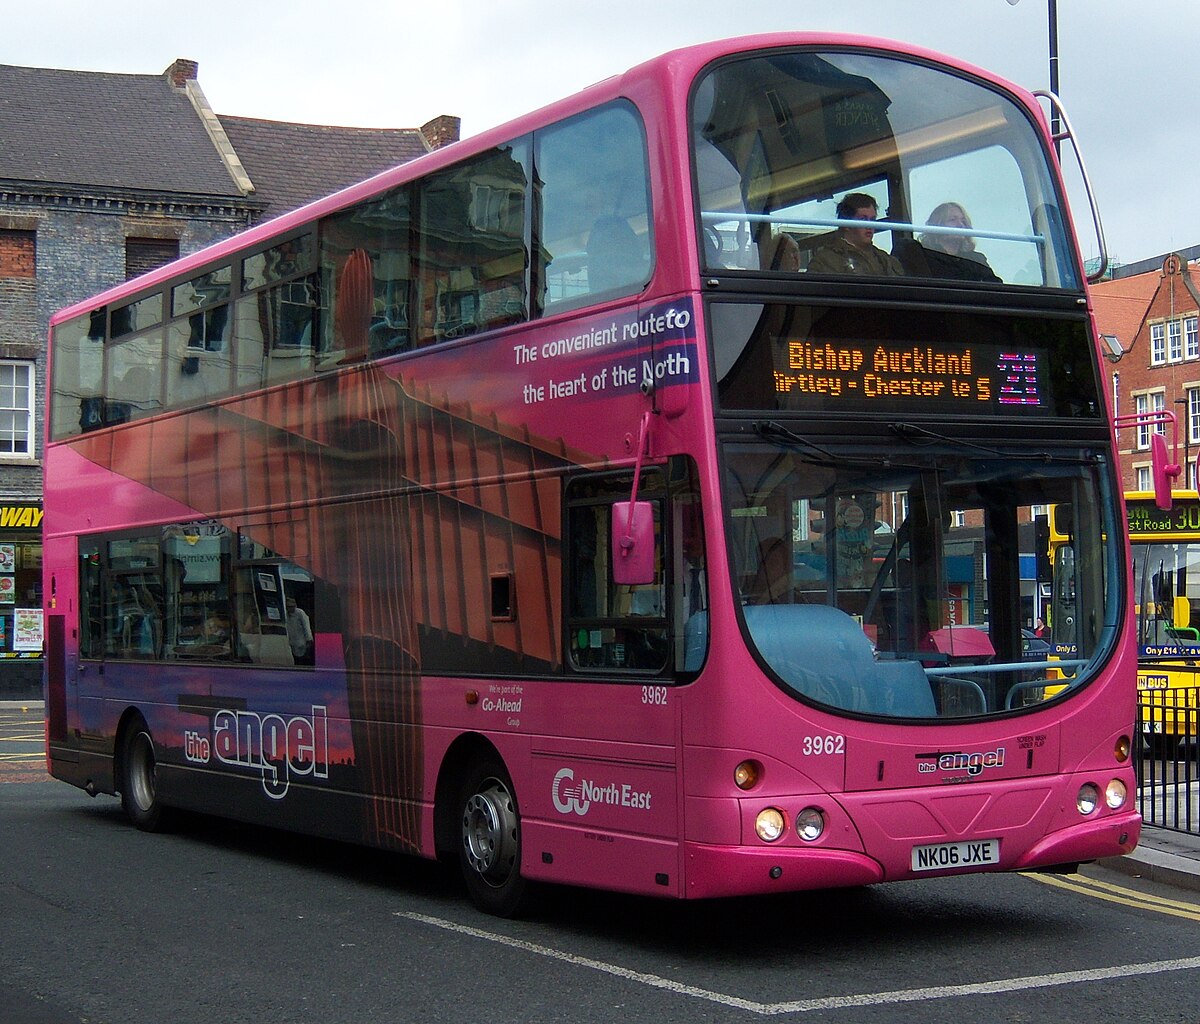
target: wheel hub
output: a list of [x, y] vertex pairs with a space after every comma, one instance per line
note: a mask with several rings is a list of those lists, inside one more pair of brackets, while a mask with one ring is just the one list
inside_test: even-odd
[[463, 812], [462, 837], [468, 864], [481, 876], [491, 881], [501, 881], [514, 869], [517, 844], [517, 819], [511, 795], [498, 780], [492, 779], [468, 800]]

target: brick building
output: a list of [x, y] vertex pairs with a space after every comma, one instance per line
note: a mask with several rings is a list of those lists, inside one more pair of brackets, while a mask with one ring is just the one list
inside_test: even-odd
[[459, 119], [444, 114], [420, 129], [367, 129], [295, 124], [216, 115], [199, 87], [196, 62], [180, 59], [159, 75], [110, 74], [0, 65], [0, 355], [0, 699], [37, 697], [41, 687], [41, 657], [37, 610], [41, 604], [41, 459], [44, 427], [45, 341], [51, 313], [105, 288], [459, 138]]
[[[1179, 463], [1186, 466], [1187, 486], [1196, 487], [1196, 464], [1200, 451], [1200, 268], [1195, 261], [1200, 252], [1198, 247], [1121, 269], [1123, 276], [1094, 286], [1093, 293], [1098, 329], [1104, 337], [1105, 374], [1120, 415], [1163, 410], [1174, 411], [1179, 427]], [[1152, 490], [1149, 430], [1138, 428], [1119, 432], [1122, 485], [1127, 489]]]

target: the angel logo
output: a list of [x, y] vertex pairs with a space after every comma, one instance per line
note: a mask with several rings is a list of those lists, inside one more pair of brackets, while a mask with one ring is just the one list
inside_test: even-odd
[[555, 807], [560, 813], [567, 814], [573, 812], [581, 816], [587, 813], [591, 802], [583, 796], [583, 786], [574, 786], [569, 784], [574, 782], [574, 771], [569, 768], [562, 768], [555, 775], [552, 788], [552, 796]]

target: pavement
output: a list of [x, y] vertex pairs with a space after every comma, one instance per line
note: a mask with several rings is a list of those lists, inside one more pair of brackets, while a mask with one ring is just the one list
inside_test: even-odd
[[1200, 834], [1179, 832], [1144, 824], [1138, 847], [1131, 853], [1121, 857], [1108, 858], [1098, 862], [1104, 867], [1131, 877], [1141, 878], [1178, 887], [1200, 891]]
[[[1100, 861], [1101, 866], [1130, 877], [1139, 878], [1183, 888], [1200, 891], [1200, 832], [1190, 833], [1143, 825], [1139, 845], [1132, 853], [1119, 857], [1107, 858]], [[42, 701], [0, 701], [0, 708], [16, 708], [26, 711], [41, 711]]]

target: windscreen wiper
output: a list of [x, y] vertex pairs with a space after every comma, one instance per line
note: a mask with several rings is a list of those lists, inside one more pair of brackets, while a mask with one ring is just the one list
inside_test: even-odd
[[753, 427], [756, 433], [764, 439], [785, 443], [817, 454], [832, 462], [835, 457], [830, 451], [787, 428], [776, 421], [770, 420], [754, 422]]
[[[954, 437], [909, 422], [892, 422], [888, 426], [891, 433], [917, 447], [927, 446], [939, 442], [983, 453], [992, 457], [1005, 458], [1013, 457], [1011, 453], [963, 439]], [[1073, 465], [1093, 465], [1097, 459], [1095, 455], [1081, 457], [1052, 455], [1046, 452], [1040, 452], [1037, 459], [1046, 463], [1059, 463]]]
[[787, 446], [797, 451], [809, 463], [823, 467], [834, 468], [849, 467], [875, 469], [884, 468], [888, 469], [901, 468], [919, 471], [927, 467], [896, 459], [888, 454], [855, 455], [844, 452], [834, 452], [808, 439], [776, 421], [764, 420], [754, 422], [753, 429], [763, 439]]

